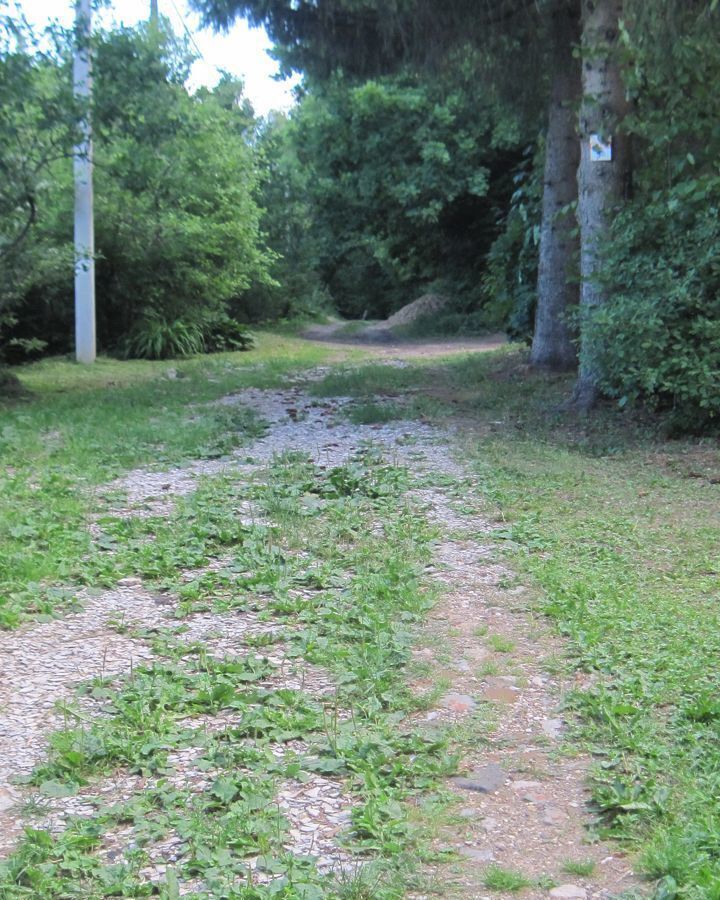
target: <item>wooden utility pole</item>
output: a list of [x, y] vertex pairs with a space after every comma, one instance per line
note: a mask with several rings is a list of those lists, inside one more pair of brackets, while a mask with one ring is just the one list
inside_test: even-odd
[[92, 82], [90, 41], [92, 25], [92, 9], [91, 0], [76, 0], [76, 27], [73, 78], [74, 95], [83, 110], [79, 126], [79, 141], [74, 150], [75, 213], [74, 218], [75, 264], [75, 312], [76, 360], [82, 363], [93, 363], [96, 357], [96, 343], [93, 180], [93, 153], [90, 105], [92, 93]]

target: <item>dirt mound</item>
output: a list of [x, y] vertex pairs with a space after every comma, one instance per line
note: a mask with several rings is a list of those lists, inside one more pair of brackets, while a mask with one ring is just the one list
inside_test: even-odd
[[411, 303], [403, 307], [388, 318], [387, 325], [390, 327], [402, 326], [411, 324], [420, 319], [429, 316], [446, 308], [450, 302], [448, 297], [438, 294], [425, 294]]

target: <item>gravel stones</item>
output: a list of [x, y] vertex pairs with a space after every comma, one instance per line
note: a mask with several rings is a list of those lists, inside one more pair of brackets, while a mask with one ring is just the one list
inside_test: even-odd
[[579, 886], [571, 884], [566, 884], [557, 887], [550, 890], [549, 896], [555, 900], [586, 900], [588, 895], [587, 890]]
[[490, 764], [476, 769], [468, 776], [459, 776], [451, 778], [451, 782], [458, 787], [468, 791], [483, 793], [493, 793], [501, 788], [505, 784], [506, 775], [502, 767], [496, 764]]
[[452, 692], [443, 696], [440, 701], [440, 707], [458, 714], [466, 714], [475, 710], [477, 704], [471, 696], [459, 693]]
[[559, 740], [561, 737], [564, 723], [562, 719], [558, 718], [551, 718], [549, 719], [545, 719], [542, 723], [542, 730], [545, 735], [553, 740]]
[[289, 823], [288, 838], [284, 845], [285, 849], [296, 855], [317, 857], [320, 871], [332, 869], [339, 862], [347, 863], [353, 859], [352, 854], [340, 849], [337, 844], [337, 835], [350, 824], [353, 801], [343, 794], [342, 787], [338, 782], [315, 774], [308, 782], [285, 782], [277, 792], [277, 804]]
[[[53, 704], [70, 698], [78, 682], [100, 675], [114, 678], [152, 656], [148, 645], [108, 626], [110, 619], [128, 628], [174, 627], [174, 597], [148, 594], [139, 578], [129, 576], [114, 590], [86, 600], [86, 608], [79, 614], [0, 637], [0, 651], [4, 655], [0, 702], [0, 856], [23, 826], [17, 808], [26, 794], [6, 785], [10, 775], [27, 774], [44, 756], [48, 732], [64, 725]], [[377, 426], [357, 426], [339, 417], [349, 400], [314, 401], [297, 388], [278, 391], [247, 390], [222, 402], [250, 406], [272, 426], [264, 438], [222, 461], [200, 461], [182, 469], [159, 472], [136, 470], [106, 488], [127, 494], [125, 507], [108, 511], [119, 517], [161, 515], [171, 511], [176, 497], [192, 493], [200, 476], [246, 473], [256, 479], [261, 465], [289, 448], [307, 454], [318, 466], [333, 467], [347, 462], [365, 442], [380, 446], [394, 463], [407, 464], [416, 473], [433, 473], [466, 480], [468, 472], [449, 457], [447, 434], [417, 422], [393, 422]], [[410, 498], [425, 505], [427, 517], [447, 535], [437, 542], [434, 571], [427, 573], [450, 594], [449, 608], [457, 614], [452, 623], [465, 642], [447, 657], [455, 660], [452, 687], [435, 713], [444, 722], [474, 712], [478, 698], [497, 700], [496, 716], [513, 717], [517, 724], [501, 733], [514, 741], [561, 737], [562, 720], [549, 718], [557, 708], [550, 695], [552, 684], [541, 674], [524, 681], [522, 691], [509, 682], [476, 676], [475, 665], [491, 652], [471, 637], [481, 621], [493, 633], [512, 635], [518, 621], [505, 613], [495, 595], [510, 572], [492, 560], [492, 549], [477, 538], [493, 529], [491, 523], [461, 514], [463, 499], [453, 500], [438, 487], [411, 491]], [[502, 766], [491, 762], [450, 781], [464, 793], [462, 837], [453, 842], [458, 854], [480, 871], [495, 858], [503, 865], [542, 869], [556, 844], [565, 859], [569, 833], [565, 826], [577, 798], [551, 775], [548, 783], [515, 781], [515, 790], [501, 790], [509, 778]], [[338, 780], [303, 772], [304, 781], [280, 781], [275, 799], [288, 824], [283, 848], [290, 853], [314, 858], [320, 871], [355, 873], [364, 863], [343, 848], [342, 835], [350, 825], [354, 802]], [[326, 706], [334, 701], [335, 685], [328, 672], [287, 655], [280, 624], [265, 618], [264, 612], [199, 613], [183, 620], [186, 630], [175, 635], [177, 642], [201, 642], [212, 657], [235, 657], [247, 652], [246, 638], [272, 636], [278, 640], [259, 654], [268, 654], [274, 670], [257, 687], [301, 690]], [[78, 796], [41, 799], [46, 814], [39, 825], [59, 834], [71, 816], [91, 816], [99, 806], [127, 800], [157, 783], [121, 772], [81, 789]], [[166, 782], [193, 795], [206, 790], [214, 775], [199, 764], [198, 747], [172, 751]], [[167, 867], [182, 859], [183, 843], [174, 832], [148, 847], [149, 862], [142, 875], [149, 882], [162, 883]], [[218, 715], [197, 715], [178, 724], [213, 735], [233, 727], [240, 714], [226, 710]], [[121, 827], [104, 836], [105, 859], [119, 862], [134, 848], [132, 828]], [[531, 767], [527, 759], [506, 762], [517, 744], [505, 741], [501, 757], [508, 772], [546, 772], [545, 765]], [[238, 500], [237, 516], [246, 525], [265, 525], [252, 503]], [[247, 860], [253, 883], [266, 884], [276, 876], [264, 870], [262, 859]], [[552, 889], [550, 897], [584, 900], [588, 891], [574, 884]], [[309, 752], [303, 741], [269, 747], [276, 757]], [[528, 857], [528, 833], [534, 830], [545, 843]], [[201, 881], [180, 883], [180, 894], [204, 891]], [[228, 560], [217, 560], [207, 569], [227, 567]], [[486, 761], [482, 755], [472, 757], [467, 766]], [[190, 581], [206, 570], [183, 573]], [[449, 630], [447, 616], [439, 627]], [[493, 689], [503, 696], [487, 696]]]

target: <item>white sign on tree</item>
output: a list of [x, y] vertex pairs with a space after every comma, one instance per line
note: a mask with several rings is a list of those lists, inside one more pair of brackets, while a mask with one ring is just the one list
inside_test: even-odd
[[612, 138], [604, 138], [597, 134], [591, 134], [589, 138], [590, 152], [590, 158], [591, 162], [603, 162], [612, 161]]

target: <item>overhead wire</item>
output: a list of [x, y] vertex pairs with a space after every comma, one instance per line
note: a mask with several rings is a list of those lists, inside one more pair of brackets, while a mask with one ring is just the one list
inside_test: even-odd
[[200, 59], [204, 60], [204, 56], [197, 44], [192, 33], [189, 28], [185, 20], [185, 18], [178, 8], [174, 0], [169, 0], [172, 6], [181, 23], [188, 38], [198, 55]]

